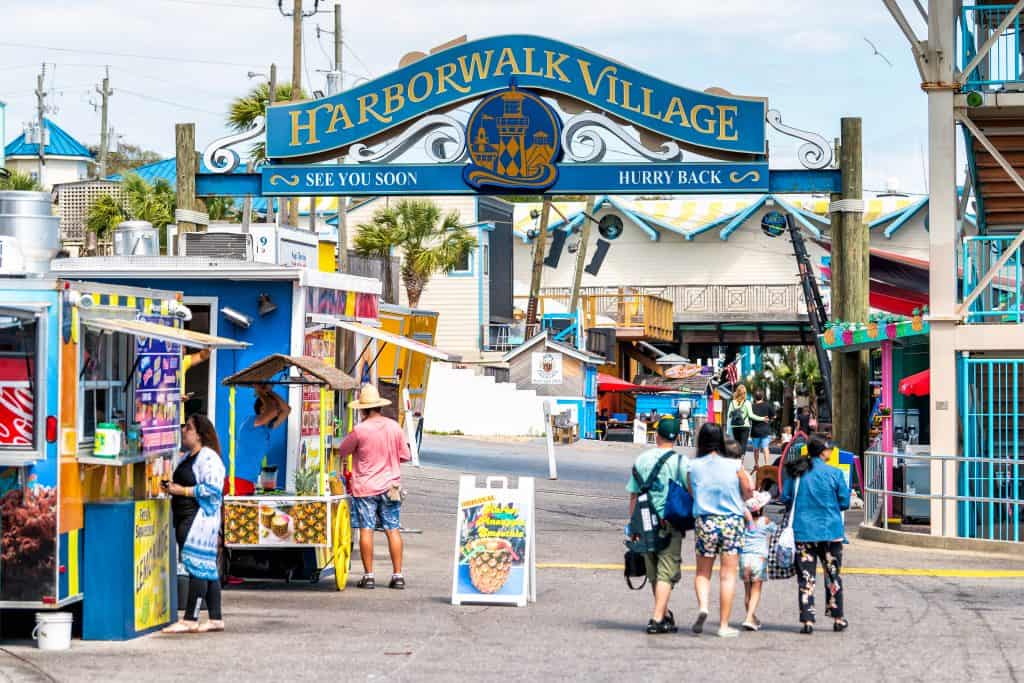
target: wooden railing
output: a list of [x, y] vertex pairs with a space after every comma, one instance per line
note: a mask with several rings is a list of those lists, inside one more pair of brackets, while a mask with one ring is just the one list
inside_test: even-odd
[[[660, 341], [671, 341], [673, 337], [673, 301], [661, 297], [626, 290], [619, 292], [588, 293], [580, 296], [585, 328], [614, 327], [618, 330], [628, 330], [640, 337]], [[549, 312], [565, 312], [570, 299], [570, 293], [555, 291], [541, 295], [538, 300], [537, 315], [544, 316], [546, 302], [558, 302], [557, 306], [547, 306]], [[526, 309], [527, 297], [516, 297], [516, 306]]]

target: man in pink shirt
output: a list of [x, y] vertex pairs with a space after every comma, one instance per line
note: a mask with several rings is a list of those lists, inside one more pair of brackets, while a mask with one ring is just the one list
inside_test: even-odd
[[359, 529], [360, 552], [365, 573], [357, 585], [361, 588], [375, 589], [373, 569], [373, 535], [379, 521], [386, 534], [394, 572], [388, 587], [395, 589], [405, 589], [405, 582], [402, 572], [403, 543], [400, 532], [401, 482], [400, 464], [411, 459], [404, 432], [395, 420], [382, 415], [381, 408], [392, 403], [387, 399], [381, 398], [375, 385], [366, 384], [361, 388], [359, 398], [349, 403], [349, 407], [362, 410], [362, 419], [340, 445], [339, 453], [342, 458], [352, 454], [351, 494], [352, 498], [352, 527]]

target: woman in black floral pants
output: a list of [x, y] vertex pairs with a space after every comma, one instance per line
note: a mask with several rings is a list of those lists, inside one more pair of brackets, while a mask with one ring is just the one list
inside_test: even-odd
[[850, 492], [844, 473], [823, 461], [827, 456], [826, 442], [818, 436], [808, 440], [806, 456], [797, 458], [786, 463], [787, 476], [780, 500], [793, 506], [793, 530], [796, 543], [796, 555], [801, 633], [813, 634], [816, 613], [814, 595], [816, 584], [816, 567], [820, 560], [824, 571], [827, 598], [826, 615], [834, 619], [833, 630], [838, 632], [846, 629], [849, 624], [844, 615], [843, 584], [841, 573], [844, 533], [842, 511], [849, 508]]

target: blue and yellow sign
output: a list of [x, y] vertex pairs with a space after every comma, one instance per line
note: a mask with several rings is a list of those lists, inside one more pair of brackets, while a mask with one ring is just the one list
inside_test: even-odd
[[[267, 156], [275, 160], [317, 158], [408, 123], [431, 112], [507, 89], [511, 78], [521, 87], [572, 98], [635, 126], [678, 141], [692, 148], [736, 154], [761, 156], [766, 154], [765, 133], [766, 100], [688, 89], [652, 77], [601, 56], [562, 42], [533, 35], [494, 36], [453, 46], [379, 78], [332, 97], [270, 108], [267, 115]], [[470, 145], [476, 141], [471, 130]]]
[[543, 191], [554, 183], [558, 173], [555, 163], [560, 154], [561, 122], [556, 112], [539, 97], [529, 92], [517, 89], [514, 84], [510, 89], [487, 97], [481, 101], [471, 115], [467, 127], [467, 133], [471, 141], [468, 146], [471, 162], [463, 169], [466, 183], [479, 190], [486, 187], [506, 189]]

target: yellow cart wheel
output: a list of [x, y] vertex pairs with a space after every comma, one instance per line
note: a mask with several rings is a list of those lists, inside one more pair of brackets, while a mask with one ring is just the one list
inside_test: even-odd
[[333, 561], [335, 572], [335, 578], [337, 590], [341, 591], [345, 590], [351, 561], [352, 535], [351, 531], [349, 506], [347, 500], [340, 500], [335, 511], [333, 535]]

